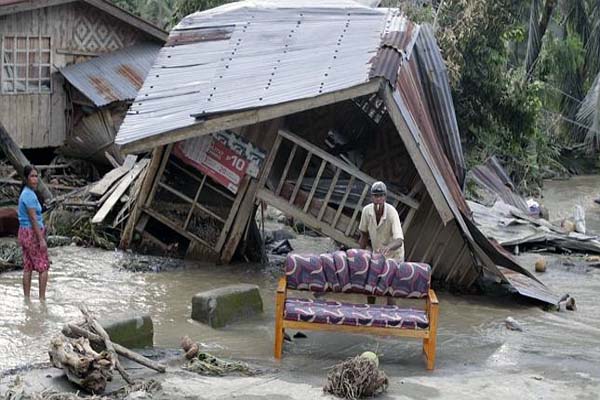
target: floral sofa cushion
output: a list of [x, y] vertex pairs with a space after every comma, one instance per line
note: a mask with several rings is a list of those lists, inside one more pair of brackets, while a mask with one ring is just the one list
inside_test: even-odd
[[309, 290], [317, 292], [347, 292], [397, 297], [418, 298], [426, 297], [430, 287], [431, 269], [429, 265], [421, 263], [402, 262], [392, 259], [387, 259], [379, 254], [374, 254], [367, 250], [351, 249], [346, 252], [340, 250], [330, 254], [309, 254], [305, 255], [290, 253], [287, 257], [285, 265], [288, 289]]
[[284, 319], [295, 321], [329, 324], [391, 328], [408, 329], [427, 329], [429, 324], [425, 311], [416, 309], [406, 308], [390, 305], [374, 305], [345, 303], [334, 301], [288, 298], [285, 303]]

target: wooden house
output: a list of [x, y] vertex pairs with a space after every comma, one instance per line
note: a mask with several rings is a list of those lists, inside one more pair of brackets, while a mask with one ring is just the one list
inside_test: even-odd
[[486, 277], [511, 285], [520, 293], [549, 303], [558, 300], [539, 280], [483, 235], [475, 225], [462, 191], [465, 166], [446, 69], [431, 28], [414, 24], [397, 9], [371, 8], [349, 0], [305, 0], [300, 5], [294, 0], [241, 1], [187, 16], [174, 28], [128, 112], [115, 141], [124, 152], [154, 151], [135, 209], [124, 232], [122, 246], [129, 246], [136, 230], [142, 238], [166, 247], [174, 241], [183, 255], [229, 262], [251, 230], [258, 205], [268, 204], [347, 247], [358, 247], [358, 224], [363, 206], [369, 203], [369, 186], [378, 179], [388, 184], [388, 201], [397, 209], [404, 227], [406, 260], [431, 263], [435, 282], [444, 286], [470, 288]]
[[[62, 67], [81, 62], [143, 42], [163, 43], [167, 36], [164, 31], [114, 5], [108, 0], [0, 0], [0, 120], [16, 143], [23, 149], [57, 147], [64, 144], [76, 123], [73, 116], [73, 103], [65, 87], [65, 78], [58, 72]], [[99, 79], [96, 84], [100, 89], [103, 82]]]

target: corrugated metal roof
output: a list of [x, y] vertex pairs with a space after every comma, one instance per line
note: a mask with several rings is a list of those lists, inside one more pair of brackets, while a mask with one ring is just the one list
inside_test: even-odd
[[121, 145], [190, 126], [198, 122], [197, 117], [261, 107], [330, 93], [369, 82], [373, 61], [380, 47], [383, 35], [399, 32], [388, 37], [395, 46], [415, 41], [400, 34], [413, 26], [397, 9], [369, 8], [349, 0], [303, 1], [278, 1], [247, 1], [232, 3], [210, 10], [188, 16], [171, 32], [168, 45], [163, 48], [118, 133], [116, 142]]
[[428, 102], [432, 118], [435, 125], [438, 138], [442, 145], [460, 186], [464, 184], [466, 169], [462, 146], [449, 82], [445, 64], [437, 44], [431, 27], [423, 24], [415, 46], [415, 53], [419, 60], [418, 66], [425, 95]]
[[123, 101], [135, 99], [161, 47], [157, 44], [148, 42], [139, 44], [97, 57], [89, 61], [64, 67], [60, 71], [68, 81], [92, 101], [96, 106], [101, 107], [116, 101]]

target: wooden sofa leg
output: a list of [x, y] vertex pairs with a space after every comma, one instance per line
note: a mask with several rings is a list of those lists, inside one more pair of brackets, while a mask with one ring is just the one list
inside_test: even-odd
[[435, 365], [436, 349], [436, 342], [435, 333], [428, 339], [423, 339], [423, 350], [425, 354], [426, 360], [426, 366], [427, 370], [434, 370]]
[[274, 357], [277, 359], [281, 359], [284, 339], [284, 311], [286, 295], [286, 276], [280, 278], [276, 295], [275, 308], [275, 326], [274, 349]]
[[279, 360], [282, 356], [282, 352], [284, 339], [284, 329], [280, 328], [281, 327], [277, 326], [281, 324], [276, 324], [274, 350], [274, 357]]

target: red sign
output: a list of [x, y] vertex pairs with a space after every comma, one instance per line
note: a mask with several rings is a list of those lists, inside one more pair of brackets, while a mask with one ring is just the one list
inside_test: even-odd
[[233, 193], [237, 193], [240, 181], [247, 171], [249, 164], [248, 160], [244, 158], [218, 141], [209, 136], [205, 136], [196, 140], [187, 140], [176, 144], [174, 148], [175, 154], [186, 163], [195, 167], [208, 176], [227, 188]]

